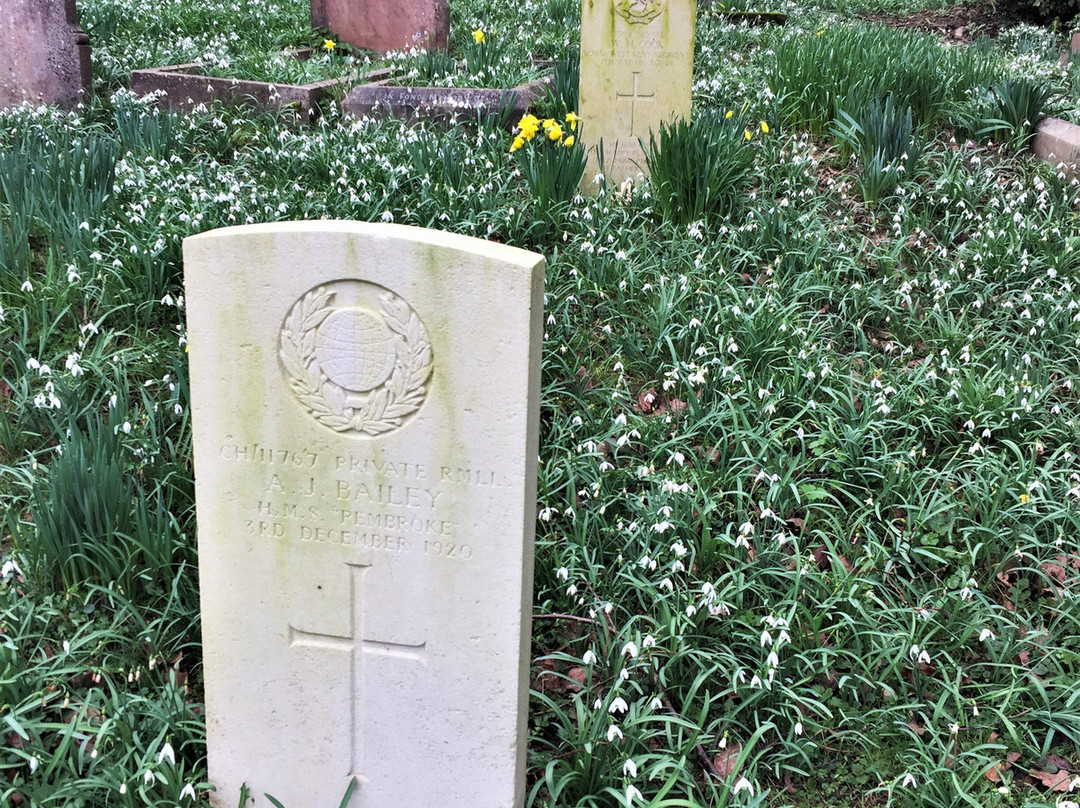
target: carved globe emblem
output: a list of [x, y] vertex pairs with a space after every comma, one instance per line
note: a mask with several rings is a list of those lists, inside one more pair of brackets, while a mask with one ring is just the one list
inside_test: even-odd
[[316, 331], [315, 355], [323, 371], [332, 382], [349, 391], [364, 392], [384, 383], [393, 371], [396, 358], [396, 346], [393, 336], [383, 320], [370, 312], [359, 308], [344, 308], [336, 311], [325, 319]]
[[426, 328], [416, 312], [402, 297], [379, 285], [361, 280], [343, 279], [313, 287], [291, 306], [280, 329], [279, 356], [287, 385], [299, 401], [315, 420], [334, 431], [373, 437], [398, 429], [419, 410], [426, 397], [428, 380], [433, 370], [433, 354]]

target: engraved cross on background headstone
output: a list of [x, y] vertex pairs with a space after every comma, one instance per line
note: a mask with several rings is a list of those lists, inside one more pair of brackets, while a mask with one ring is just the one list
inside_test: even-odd
[[616, 98], [618, 101], [625, 100], [630, 100], [631, 104], [631, 122], [630, 131], [632, 135], [638, 135], [643, 133], [637, 132], [637, 118], [636, 111], [638, 102], [652, 102], [655, 97], [655, 92], [645, 95], [639, 93], [639, 80], [640, 72], [633, 72], [633, 89], [631, 94], [616, 92]]
[[368, 630], [365, 624], [365, 599], [363, 595], [363, 580], [371, 564], [348, 563], [350, 578], [352, 632], [350, 636], [331, 635], [297, 629], [290, 624], [290, 646], [311, 647], [350, 652], [351, 656], [352, 752], [350, 777], [356, 777], [358, 781], [364, 782], [364, 706], [375, 702], [367, 697], [366, 690], [365, 660], [371, 656], [401, 658], [425, 664], [425, 659], [420, 652], [426, 647], [426, 641], [414, 644], [390, 642], [367, 637]]

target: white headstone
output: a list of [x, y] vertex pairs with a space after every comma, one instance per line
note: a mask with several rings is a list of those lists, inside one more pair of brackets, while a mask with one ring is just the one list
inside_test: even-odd
[[261, 807], [267, 792], [289, 808], [336, 808], [353, 777], [359, 782], [349, 808], [513, 808], [523, 805], [544, 260], [537, 254], [462, 236], [402, 226], [338, 222], [299, 222], [222, 229], [184, 240], [210, 776], [217, 808], [235, 808], [243, 783]]
[[696, 0], [582, 0], [579, 113], [583, 122], [582, 139], [589, 151], [589, 160], [582, 186], [588, 189], [600, 168], [597, 149], [603, 143], [604, 173], [608, 181], [617, 184], [647, 170], [639, 139], [648, 145], [650, 132], [658, 132], [661, 123], [690, 117], [696, 10]]

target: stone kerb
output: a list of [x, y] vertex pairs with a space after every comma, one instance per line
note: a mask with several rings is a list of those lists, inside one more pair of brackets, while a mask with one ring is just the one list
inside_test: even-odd
[[78, 26], [75, 0], [3, 0], [0, 7], [0, 109], [21, 103], [54, 104], [69, 110], [90, 98], [92, 87], [89, 37]]
[[[263, 82], [202, 75], [199, 64], [191, 63], [132, 71], [130, 89], [140, 95], [159, 94], [162, 106], [182, 110], [217, 101], [232, 104], [246, 103], [265, 110], [294, 106], [307, 118], [315, 117], [321, 102], [352, 86], [343, 103], [345, 113], [356, 117], [426, 119], [441, 123], [454, 124], [475, 120], [478, 116], [505, 115], [509, 122], [515, 121], [537, 102], [552, 82], [548, 76], [508, 89], [482, 88], [409, 87], [386, 84], [393, 72], [389, 69], [379, 69], [366, 74], [364, 83], [356, 85], [356, 76], [333, 79], [302, 85]], [[297, 51], [298, 58], [304, 58], [307, 52]]]
[[426, 119], [448, 124], [454, 124], [475, 120], [478, 116], [505, 115], [509, 123], [515, 122], [535, 104], [550, 84], [550, 78], [546, 77], [509, 89], [410, 87], [370, 84], [358, 86], [349, 92], [343, 106], [346, 113], [358, 117], [388, 118], [393, 117], [407, 120]]
[[[265, 82], [202, 75], [200, 64], [188, 63], [132, 71], [130, 85], [132, 91], [140, 95], [158, 94], [161, 98], [161, 104], [169, 109], [184, 110], [217, 101], [233, 104], [247, 103], [264, 110], [294, 106], [304, 115], [310, 118], [316, 114], [319, 103], [344, 90], [358, 79], [354, 76], [332, 79], [301, 85]], [[390, 75], [390, 69], [371, 71], [366, 78], [377, 80]], [[311, 51], [298, 51], [293, 54], [300, 58], [306, 57]]]
[[1056, 167], [1062, 166], [1067, 176], [1074, 178], [1080, 176], [1080, 126], [1055, 117], [1046, 117], [1038, 124], [1035, 138], [1032, 143], [1032, 149], [1036, 156]]

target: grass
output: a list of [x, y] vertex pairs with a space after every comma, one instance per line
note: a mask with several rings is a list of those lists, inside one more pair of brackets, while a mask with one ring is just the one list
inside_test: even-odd
[[[786, 27], [735, 25], [714, 9], [700, 15], [693, 91], [700, 120], [739, 120], [752, 137], [733, 154], [732, 181], [704, 191], [685, 181], [675, 153], [667, 181], [540, 203], [504, 129], [342, 120], [331, 107], [314, 125], [237, 108], [168, 114], [121, 90], [128, 70], [213, 54], [267, 54], [307, 36], [304, 3], [251, 0], [238, 4], [85, 0], [79, 10], [95, 42], [96, 103], [77, 114], [25, 108], [0, 115], [0, 721], [0, 799], [5, 805], [170, 806], [207, 803], [180, 240], [229, 224], [329, 217], [428, 225], [537, 250], [548, 257], [527, 806], [1068, 806], [1080, 734], [1080, 545], [1077, 397], [1080, 392], [1080, 235], [1077, 188], [1021, 149], [1019, 141], [976, 134], [1001, 116], [1002, 81], [1029, 79], [1050, 90], [1050, 112], [1080, 108], [1073, 69], [1057, 67], [1049, 33], [1024, 28], [968, 49], [858, 23], [868, 4], [831, 3], [827, 10], [766, 3], [790, 16]], [[573, 3], [549, 0], [505, 7], [453, 2], [454, 42], [467, 47], [479, 28], [549, 59], [576, 44]], [[918, 163], [867, 204], [858, 137], [844, 145], [842, 110], [866, 132], [873, 122], [858, 105], [890, 97], [922, 148]], [[815, 90], [800, 85], [801, 49], [815, 53], [832, 43]], [[956, 82], [940, 88], [941, 65], [959, 66]]]

